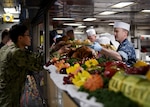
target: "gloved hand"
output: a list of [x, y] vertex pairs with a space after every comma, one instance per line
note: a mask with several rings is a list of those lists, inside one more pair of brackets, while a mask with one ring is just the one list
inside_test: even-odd
[[102, 47], [99, 43], [96, 42], [90, 47], [96, 51], [101, 51]]

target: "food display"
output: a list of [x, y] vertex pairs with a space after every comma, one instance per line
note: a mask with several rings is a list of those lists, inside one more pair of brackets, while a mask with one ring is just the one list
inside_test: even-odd
[[[61, 89], [68, 92], [70, 96], [90, 105], [90, 107], [121, 107], [119, 106], [126, 107], [150, 107], [150, 65], [143, 61], [139, 60], [131, 67], [127, 66], [124, 62], [112, 60], [113, 59], [107, 59], [104, 57], [95, 57], [95, 56], [91, 50], [91, 49], [86, 46], [81, 43], [81, 41], [75, 41], [73, 42], [79, 45], [83, 45], [79, 47], [77, 47], [73, 50], [72, 50], [65, 56], [57, 58], [55, 57], [50, 60], [45, 66], [51, 73], [51, 77], [56, 85], [57, 86]], [[48, 67], [54, 66], [56, 70], [51, 70], [53, 69]], [[81, 93], [86, 96], [82, 97], [81, 98]], [[87, 45], [88, 41], [87, 40], [85, 44]], [[90, 100], [93, 99], [94, 97], [94, 100]]]
[[99, 44], [105, 48], [112, 50], [116, 50], [116, 49], [113, 45], [109, 44]]
[[78, 45], [92, 45], [92, 42], [88, 39], [86, 39], [82, 41], [80, 40], [70, 40], [66, 41], [67, 44]]
[[80, 47], [79, 47], [75, 49], [70, 49], [70, 50], [67, 55], [68, 55], [68, 57], [80, 59], [87, 58], [87, 57], [90, 58], [94, 57], [96, 53], [94, 52], [95, 51], [90, 48], [86, 46], [82, 46]]

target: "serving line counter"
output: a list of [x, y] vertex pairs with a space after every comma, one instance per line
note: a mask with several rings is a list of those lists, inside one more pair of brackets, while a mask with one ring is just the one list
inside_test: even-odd
[[47, 67], [45, 66], [44, 65], [44, 69], [48, 70], [49, 72], [48, 78], [47, 76], [49, 82], [47, 83], [49, 84], [48, 87], [48, 97], [49, 95], [48, 102], [50, 107], [65, 107], [69, 106], [74, 107], [103, 107], [103, 104], [95, 102], [95, 98], [93, 96], [91, 99], [87, 99], [88, 94], [83, 92], [79, 92], [78, 89], [78, 88], [71, 84], [65, 84], [64, 86], [63, 81], [64, 76], [68, 76], [65, 74], [58, 74], [56, 70], [56, 67], [53, 65], [51, 65]]

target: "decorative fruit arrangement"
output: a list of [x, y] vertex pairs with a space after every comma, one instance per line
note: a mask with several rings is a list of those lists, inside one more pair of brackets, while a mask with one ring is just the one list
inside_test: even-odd
[[[91, 95], [92, 96], [95, 96], [98, 102], [102, 102], [106, 106], [111, 107], [113, 103], [116, 103], [116, 101], [122, 101], [118, 98], [121, 98], [129, 105], [133, 107], [138, 107], [139, 105], [141, 106], [150, 107], [149, 102], [150, 90], [149, 92], [150, 85], [150, 81], [147, 79], [150, 79], [150, 65], [142, 61], [138, 61], [131, 67], [129, 67], [124, 63], [120, 61], [107, 60], [102, 58], [97, 59], [95, 58], [86, 58], [81, 60], [73, 59], [67, 59], [69, 58], [63, 59], [54, 59], [56, 58], [52, 59], [50, 63], [56, 66], [57, 68], [57, 72], [61, 74], [67, 74], [67, 76], [64, 76], [63, 81], [63, 85], [72, 84], [79, 88], [80, 91], [88, 92], [89, 94], [89, 99]], [[111, 95], [112, 96], [118, 100], [113, 100], [112, 101], [113, 97], [110, 102], [108, 99]], [[104, 102], [103, 100], [103, 96], [107, 95], [106, 99], [104, 96]], [[118, 107], [121, 105], [113, 105], [113, 106]], [[122, 105], [122, 106], [126, 107], [128, 105]], [[105, 85], [108, 84], [108, 86]]]
[[65, 62], [66, 61], [62, 59], [62, 60], [57, 61], [53, 64], [57, 67], [57, 70], [59, 73], [62, 68], [66, 68], [70, 67], [70, 64]]
[[64, 85], [67, 84], [72, 84], [72, 79], [74, 76], [74, 75], [70, 73], [69, 75], [64, 77], [63, 79], [63, 83]]
[[137, 60], [139, 61], [135, 61], [137, 62], [132, 66], [137, 67], [145, 66], [149, 65], [145, 62], [141, 60]]
[[146, 74], [150, 68], [150, 65], [145, 65], [147, 66], [134, 67], [128, 67], [126, 71], [127, 74], [137, 74], [146, 75]]
[[97, 89], [99, 89], [103, 87], [103, 81], [102, 77], [98, 74], [95, 74], [93, 75], [85, 81], [84, 85], [83, 86], [84, 88], [90, 90], [88, 91], [93, 91]]
[[110, 61], [105, 63], [105, 67], [104, 76], [110, 78], [118, 71], [123, 71], [123, 72], [127, 70], [127, 65], [124, 63], [120, 61]]
[[119, 72], [115, 74], [110, 80], [109, 85], [109, 89], [112, 90], [116, 92], [121, 92], [126, 96], [134, 101], [135, 101], [143, 107], [143, 106], [146, 107], [150, 107], [150, 102], [149, 104], [150, 98], [149, 100], [150, 93], [149, 88], [150, 90], [150, 81], [145, 78], [142, 77], [144, 76], [138, 75], [126, 75], [123, 73]]

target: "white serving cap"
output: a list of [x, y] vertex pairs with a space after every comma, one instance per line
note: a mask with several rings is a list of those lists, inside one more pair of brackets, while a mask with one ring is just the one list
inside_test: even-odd
[[57, 35], [53, 38], [56, 39], [62, 37], [61, 35]]
[[120, 22], [118, 21], [114, 23], [114, 28], [122, 28], [128, 31], [130, 30], [130, 24], [124, 22]]
[[95, 29], [91, 28], [87, 30], [86, 29], [87, 36], [97, 35], [96, 34], [96, 33]]
[[105, 44], [103, 45], [110, 44], [110, 39], [107, 37], [100, 37], [96, 39], [96, 43], [97, 42], [100, 44]]
[[57, 37], [58, 38], [61, 38], [63, 36], [59, 35], [57, 35], [52, 39], [56, 42]]
[[64, 29], [65, 33], [71, 30], [74, 30], [72, 26], [69, 26]]

